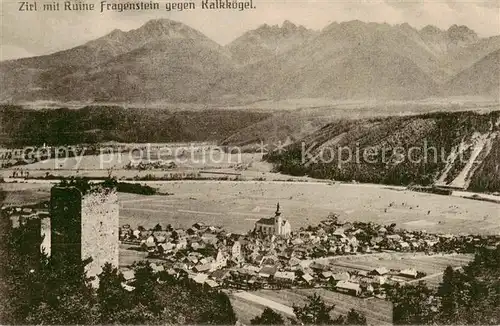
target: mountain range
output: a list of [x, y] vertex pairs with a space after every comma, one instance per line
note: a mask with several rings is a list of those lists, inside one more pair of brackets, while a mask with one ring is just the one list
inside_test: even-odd
[[394, 25], [353, 21], [330, 24], [318, 32], [286, 21], [280, 26], [263, 25], [244, 34], [225, 46], [221, 46], [198, 31], [182, 23], [164, 19], [148, 21], [140, 28], [126, 32], [115, 30], [104, 36], [77, 47], [48, 55], [0, 62], [0, 101], [8, 102], [42, 100], [104, 102], [138, 102], [161, 101], [179, 103], [216, 103], [221, 101], [240, 102], [267, 99], [310, 98], [324, 97], [338, 99], [416, 99], [454, 95], [499, 96], [500, 80], [500, 36], [481, 38], [469, 27], [453, 25], [447, 31], [429, 25], [419, 30], [407, 24]]

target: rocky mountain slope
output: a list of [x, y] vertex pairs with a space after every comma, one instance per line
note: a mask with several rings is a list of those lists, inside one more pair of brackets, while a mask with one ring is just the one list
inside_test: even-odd
[[354, 21], [331, 24], [320, 31], [312, 31], [287, 21], [280, 26], [263, 25], [255, 30], [247, 32], [223, 48], [201, 33], [179, 22], [163, 19], [150, 21], [138, 29], [127, 32], [116, 30], [107, 35], [78, 47], [50, 55], [0, 62], [1, 101], [46, 100], [110, 101], [148, 102], [153, 101], [214, 103], [249, 100], [324, 97], [338, 99], [411, 99], [453, 95], [475, 95], [496, 96], [489, 88], [479, 86], [467, 87], [467, 78], [494, 82], [495, 60], [494, 52], [500, 50], [500, 37], [481, 38], [466, 26], [451, 26], [447, 31], [431, 26], [418, 30], [407, 24], [393, 25]]
[[499, 49], [483, 58], [472, 66], [460, 73], [448, 83], [447, 89], [450, 94], [470, 95], [481, 94], [488, 94], [498, 98], [500, 95], [500, 49]]
[[286, 52], [294, 48], [303, 44], [318, 34], [317, 32], [306, 28], [303, 26], [298, 26], [289, 21], [284, 21], [281, 27], [277, 25], [270, 26], [266, 24], [262, 25], [256, 29], [247, 32], [230, 43], [226, 47], [231, 54], [233, 59], [238, 63], [243, 65], [260, 61]]
[[10, 97], [30, 100], [37, 99], [88, 100], [107, 101], [139, 100], [144, 101], [163, 99], [175, 102], [191, 102], [204, 97], [213, 83], [223, 76], [232, 66], [229, 53], [222, 47], [199, 32], [181, 23], [163, 19], [150, 21], [138, 29], [127, 32], [116, 30], [101, 38], [79, 47], [47, 56], [4, 62], [0, 65], [0, 73], [5, 86], [0, 90], [1, 98]]

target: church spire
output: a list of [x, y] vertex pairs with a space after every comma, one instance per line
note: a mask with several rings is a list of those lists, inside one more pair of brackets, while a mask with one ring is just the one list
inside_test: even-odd
[[275, 215], [277, 216], [281, 215], [279, 202], [278, 201], [276, 210]]

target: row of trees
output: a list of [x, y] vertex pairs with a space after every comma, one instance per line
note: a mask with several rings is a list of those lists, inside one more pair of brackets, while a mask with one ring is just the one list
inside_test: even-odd
[[[336, 180], [349, 182], [353, 180], [365, 183], [374, 183], [400, 185], [407, 185], [415, 183], [422, 185], [431, 185], [436, 177], [436, 173], [442, 169], [443, 165], [442, 163], [427, 162], [413, 163], [408, 160], [400, 164], [375, 162], [377, 163], [361, 162], [361, 163], [354, 160], [349, 161], [344, 157], [333, 158], [325, 154], [324, 161], [315, 162], [303, 161], [301, 148], [292, 146], [288, 148], [286, 152], [280, 153], [269, 153], [263, 158], [272, 163], [275, 171], [295, 176], [300, 176], [307, 175], [314, 178]], [[391, 157], [390, 150], [388, 154], [380, 154], [381, 157]], [[356, 148], [351, 148], [351, 152], [355, 153]], [[337, 162], [346, 162], [341, 165]]]
[[[143, 185], [134, 183], [118, 182], [116, 178], [106, 177], [100, 184], [101, 186], [109, 188], [116, 188], [118, 192], [130, 193], [146, 195], [153, 195], [157, 193], [157, 190], [147, 185]], [[63, 178], [57, 186], [66, 187], [73, 186], [77, 188], [84, 193], [92, 190], [92, 185], [89, 181], [89, 178], [83, 177], [71, 177], [67, 178]]]
[[290, 318], [286, 319], [280, 314], [269, 308], [265, 308], [262, 314], [251, 320], [251, 325], [280, 325], [291, 324], [314, 325], [366, 325], [366, 318], [356, 310], [352, 309], [345, 315], [340, 315], [333, 319], [331, 315], [331, 311], [334, 310], [335, 306], [326, 304], [319, 295], [315, 294], [308, 296], [308, 302], [303, 306], [293, 306], [293, 310], [296, 318]]
[[437, 289], [429, 289], [424, 282], [413, 285], [396, 286], [387, 290], [388, 296], [393, 303], [393, 323], [402, 325], [415, 324], [467, 324], [500, 325], [500, 245], [494, 249], [483, 247], [476, 254], [474, 260], [462, 269], [456, 270], [450, 267], [445, 269], [442, 282]]
[[6, 232], [6, 245], [2, 253], [2, 268], [0, 307], [0, 320], [2, 324], [161, 324], [169, 323], [176, 324], [235, 324], [236, 317], [228, 296], [224, 293], [195, 283], [185, 275], [178, 277], [169, 276], [166, 272], [154, 273], [147, 262], [138, 263], [134, 268], [135, 278], [128, 290], [123, 287], [125, 279], [118, 269], [108, 264], [103, 267], [102, 273], [98, 277], [99, 285], [98, 290], [91, 286], [94, 280], [86, 276], [85, 267], [90, 260], [75, 263], [58, 261], [39, 253], [40, 243], [25, 226]]

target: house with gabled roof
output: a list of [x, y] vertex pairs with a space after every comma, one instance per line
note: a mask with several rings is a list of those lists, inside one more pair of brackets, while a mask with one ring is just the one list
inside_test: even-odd
[[418, 273], [415, 269], [411, 268], [407, 268], [409, 269], [404, 269], [399, 272], [399, 274], [406, 277], [417, 278], [418, 274]]
[[212, 264], [210, 263], [206, 263], [208, 264], [201, 264], [194, 266], [193, 270], [196, 272], [200, 273], [204, 272], [208, 272], [212, 270]]
[[205, 280], [205, 285], [206, 283], [209, 287], [214, 288], [219, 287], [219, 284], [215, 281], [210, 279], [206, 279], [208, 280]]
[[354, 283], [347, 281], [338, 281], [335, 287], [338, 291], [350, 294], [357, 296], [361, 294], [361, 288], [360, 284]]
[[373, 269], [370, 273], [370, 274], [375, 275], [381, 275], [379, 276], [385, 275], [389, 273], [389, 270], [385, 267], [380, 267]]
[[215, 269], [219, 269], [224, 267], [227, 266], [227, 256], [223, 251], [219, 249], [217, 253], [216, 257], [213, 263], [214, 270]]
[[235, 241], [232, 246], [231, 249], [231, 257], [233, 260], [238, 262], [242, 260], [242, 255], [241, 251], [242, 247], [240, 242], [239, 241]]
[[336, 281], [348, 281], [350, 278], [351, 277], [349, 273], [347, 272], [340, 272], [332, 275], [333, 279]]
[[293, 282], [295, 279], [295, 272], [277, 271], [274, 276], [274, 278], [280, 280], [284, 281]]
[[302, 275], [302, 279], [306, 281], [307, 283], [311, 283], [314, 279], [315, 278], [308, 273], [306, 273]]
[[122, 274], [125, 280], [125, 282], [130, 282], [134, 280], [135, 278], [135, 272], [132, 270], [126, 270], [122, 272]]
[[274, 276], [277, 271], [277, 267], [273, 265], [265, 265], [267, 266], [263, 266], [259, 271], [259, 277], [268, 278], [271, 276]]
[[220, 282], [221, 281], [228, 277], [230, 273], [229, 270], [225, 269], [219, 269], [210, 274], [210, 277], [216, 281]]

